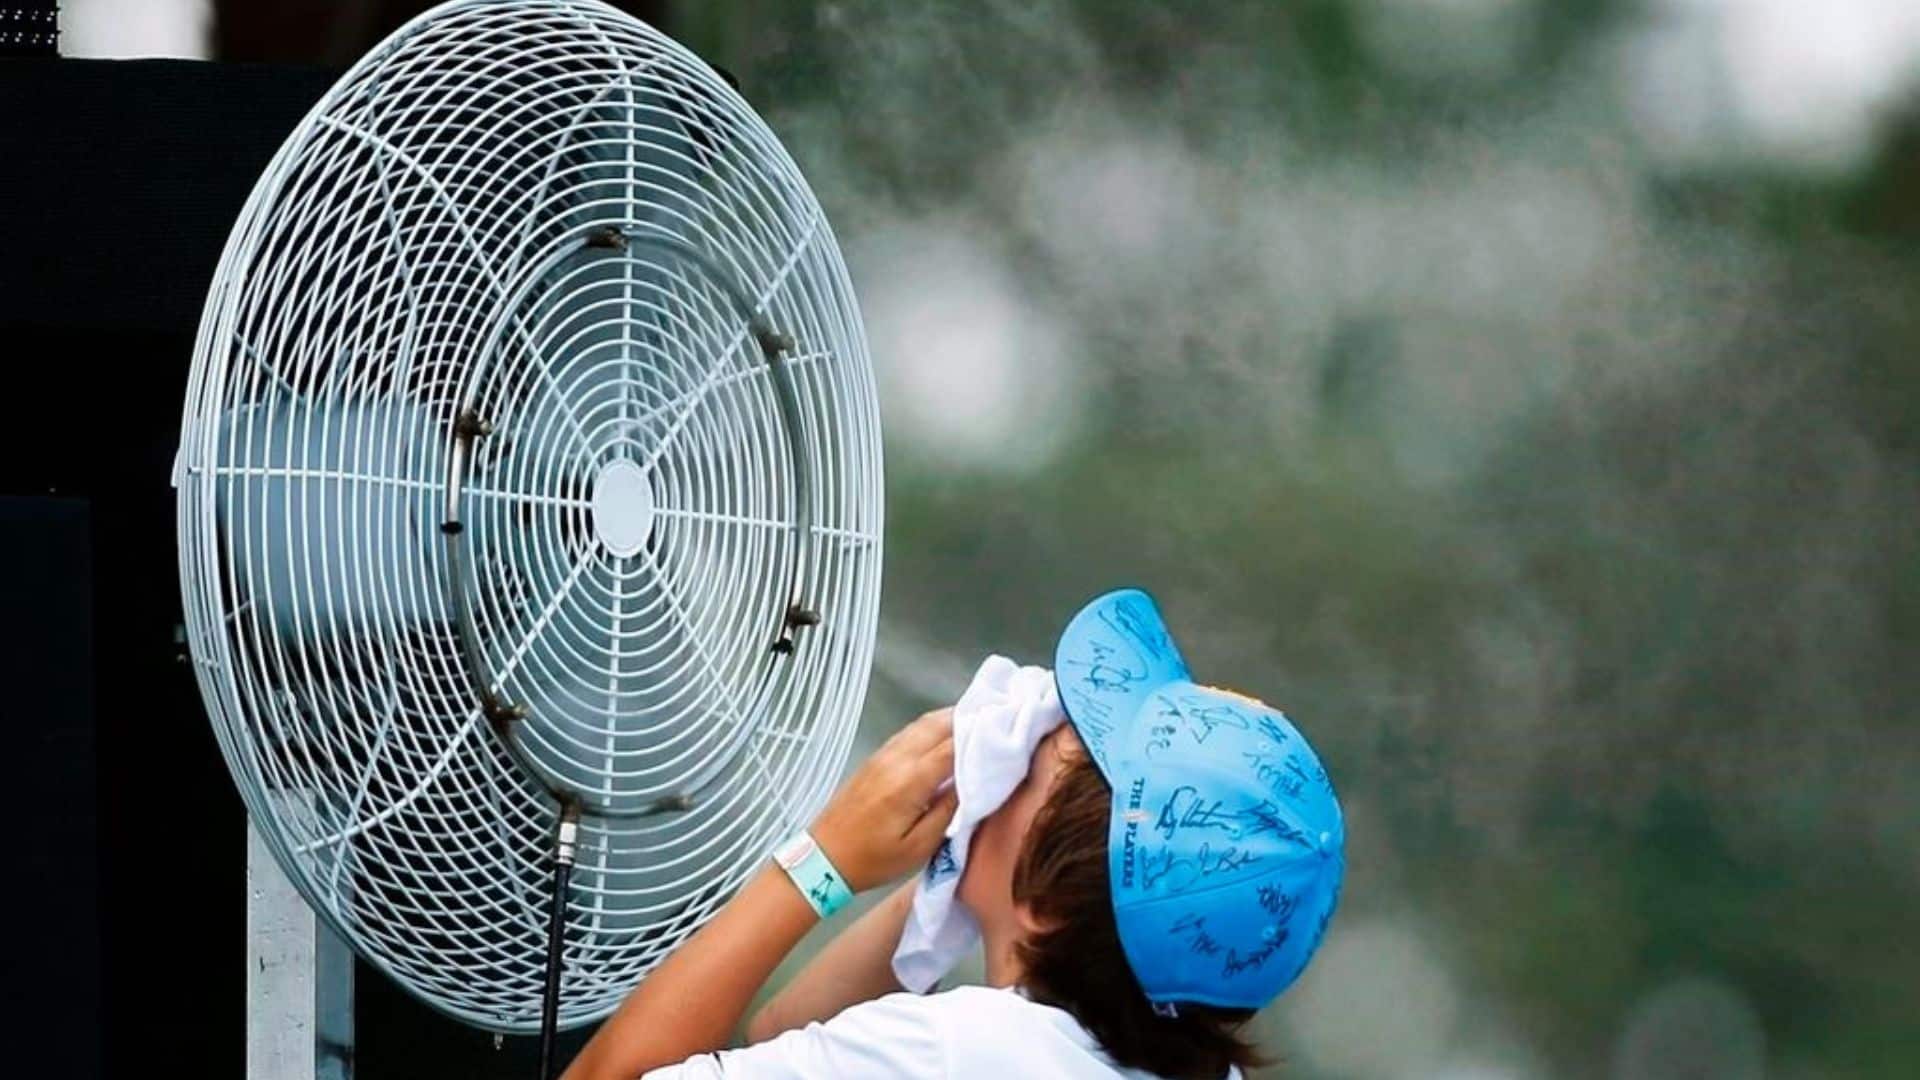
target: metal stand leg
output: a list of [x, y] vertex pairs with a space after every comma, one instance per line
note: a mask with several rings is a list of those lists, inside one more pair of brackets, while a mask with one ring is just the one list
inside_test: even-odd
[[553, 1080], [553, 1054], [557, 1025], [560, 985], [564, 968], [564, 941], [565, 917], [571, 873], [575, 862], [578, 833], [578, 806], [569, 802], [562, 805], [557, 830], [549, 915], [548, 942], [539, 1055], [539, 1080]]
[[318, 919], [281, 870], [258, 833], [249, 822], [247, 844], [247, 1041], [246, 1076], [251, 1080], [351, 1080], [353, 1057], [353, 959], [351, 950]]

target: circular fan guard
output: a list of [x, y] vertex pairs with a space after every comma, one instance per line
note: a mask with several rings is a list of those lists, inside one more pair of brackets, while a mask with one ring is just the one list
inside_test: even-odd
[[561, 805], [580, 812], [580, 859], [566, 913], [561, 1025], [603, 1016], [650, 966], [694, 929], [831, 789], [864, 695], [877, 609], [881, 520], [878, 420], [860, 320], [837, 246], [812, 194], [769, 130], [705, 65], [639, 22], [590, 0], [459, 1], [424, 15], [369, 54], [313, 109], [267, 169], [235, 226], [206, 306], [189, 386], [178, 472], [183, 600], [198, 679], [226, 758], [255, 821], [302, 894], [361, 953], [433, 1006], [491, 1030], [531, 1031], [540, 1021], [549, 854]]

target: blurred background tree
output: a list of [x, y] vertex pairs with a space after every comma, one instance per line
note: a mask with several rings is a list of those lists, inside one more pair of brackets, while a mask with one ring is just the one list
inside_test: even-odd
[[[1322, 956], [1259, 1026], [1287, 1076], [1909, 1077], [1920, 1074], [1920, 951], [1908, 926], [1920, 894], [1920, 519], [1920, 7], [1907, 0], [1239, 0], [1204, 5], [1090, 0], [666, 0], [628, 6], [734, 74], [816, 185], [855, 270], [882, 383], [890, 455], [887, 590], [879, 665], [863, 733], [869, 746], [921, 708], [952, 699], [986, 651], [1044, 663], [1063, 619], [1097, 590], [1137, 582], [1159, 594], [1201, 675], [1281, 704], [1322, 748], [1349, 809], [1351, 880]], [[68, 0], [67, 53], [113, 54], [143, 24], [190, 54], [343, 65], [423, 4], [141, 0]]]

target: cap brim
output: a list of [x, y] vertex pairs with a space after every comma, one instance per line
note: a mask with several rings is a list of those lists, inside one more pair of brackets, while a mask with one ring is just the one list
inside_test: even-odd
[[1188, 669], [1151, 595], [1134, 587], [1100, 595], [1081, 609], [1069, 623], [1055, 647], [1054, 674], [1062, 708], [1110, 784], [1113, 779], [1108, 757], [1121, 753], [1147, 695], [1167, 683], [1188, 678]]

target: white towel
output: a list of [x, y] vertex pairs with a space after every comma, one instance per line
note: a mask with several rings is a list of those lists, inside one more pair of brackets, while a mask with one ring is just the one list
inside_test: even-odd
[[911, 911], [891, 963], [900, 984], [917, 993], [927, 993], [979, 939], [978, 923], [954, 895], [965, 867], [972, 834], [982, 820], [1001, 806], [1025, 778], [1038, 743], [1065, 720], [1050, 670], [1034, 666], [1021, 666], [995, 654], [986, 658], [954, 708], [953, 725], [957, 810], [946, 831], [946, 838], [918, 882]]

